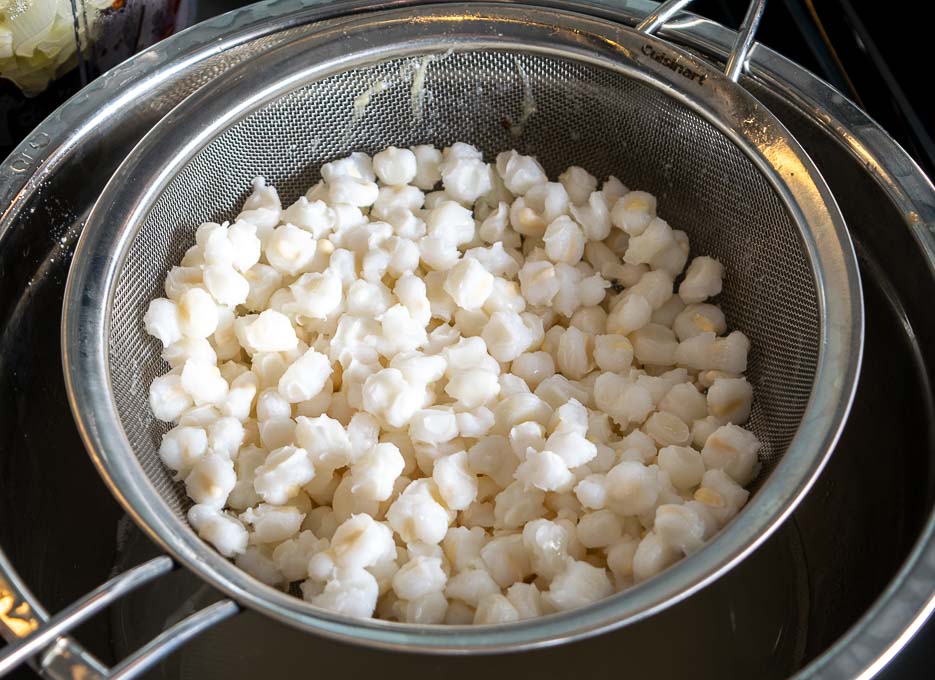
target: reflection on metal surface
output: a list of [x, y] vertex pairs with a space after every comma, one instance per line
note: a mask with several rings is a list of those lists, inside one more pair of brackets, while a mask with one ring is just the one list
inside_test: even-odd
[[38, 629], [39, 623], [33, 615], [32, 609], [27, 602], [22, 601], [17, 604], [15, 594], [0, 582], [0, 622], [4, 625], [17, 637], [23, 638]]

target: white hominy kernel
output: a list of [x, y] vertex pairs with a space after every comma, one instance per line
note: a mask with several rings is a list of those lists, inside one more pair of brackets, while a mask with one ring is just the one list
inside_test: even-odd
[[158, 298], [151, 301], [146, 313], [143, 318], [144, 326], [147, 333], [159, 339], [166, 348], [182, 339], [183, 335], [182, 328], [182, 321], [177, 303], [171, 300]]
[[630, 368], [633, 358], [633, 347], [630, 341], [625, 335], [615, 334], [608, 334], [604, 335], [597, 335], [594, 340], [593, 356], [596, 364], [603, 372], [622, 373]]
[[498, 311], [493, 314], [483, 328], [481, 336], [492, 356], [497, 360], [503, 362], [513, 361], [533, 345], [535, 337], [520, 315], [511, 311]]
[[439, 592], [431, 592], [412, 600], [406, 601], [402, 604], [402, 611], [401, 620], [408, 623], [419, 624], [440, 624], [444, 622], [448, 608], [448, 602], [443, 593]]
[[507, 189], [515, 195], [522, 196], [533, 187], [547, 182], [547, 177], [545, 172], [538, 160], [531, 156], [522, 156], [515, 151], [501, 152], [496, 158], [496, 170], [504, 182]]
[[416, 160], [416, 172], [412, 182], [416, 186], [425, 191], [429, 191], [433, 189], [441, 179], [441, 175], [439, 167], [442, 160], [442, 152], [430, 145], [418, 145], [410, 148]]
[[332, 368], [327, 357], [312, 349], [310, 349], [288, 367], [278, 382], [279, 393], [291, 404], [308, 400], [319, 394], [332, 373]]
[[593, 358], [593, 337], [572, 326], [567, 329], [560, 339], [555, 358], [558, 369], [566, 377], [577, 380], [582, 378], [594, 368]]
[[708, 390], [707, 395], [707, 412], [724, 424], [731, 423], [738, 425], [744, 425], [749, 417], [752, 405], [753, 393], [752, 387], [745, 378], [716, 378]]
[[397, 478], [401, 475], [405, 466], [405, 462], [398, 448], [393, 443], [379, 443], [374, 446], [356, 460], [351, 468], [350, 476], [351, 484], [350, 491], [357, 497], [368, 500], [381, 501], [388, 500], [392, 495]]
[[400, 599], [411, 600], [433, 593], [440, 593], [444, 591], [448, 578], [441, 566], [441, 560], [436, 557], [425, 557], [419, 556], [411, 559], [398, 570], [393, 578], [393, 590]]
[[355, 514], [364, 514], [374, 517], [380, 516], [380, 501], [361, 493], [354, 493], [355, 481], [350, 473], [345, 473], [335, 490], [332, 499], [332, 507], [336, 521], [340, 524]]
[[607, 548], [607, 566], [614, 576], [618, 589], [631, 585], [633, 581], [633, 560], [639, 541], [632, 536], [625, 535]]
[[576, 222], [581, 225], [585, 238], [591, 241], [601, 241], [607, 238], [611, 231], [612, 224], [611, 219], [611, 207], [605, 195], [601, 192], [597, 191], [591, 193], [587, 200], [586, 204], [580, 204], [572, 205], [569, 210]]
[[688, 304], [703, 302], [707, 298], [715, 296], [721, 292], [724, 267], [716, 260], [706, 255], [694, 258], [686, 271], [684, 279], [679, 288], [679, 296]]
[[668, 327], [672, 327], [677, 317], [685, 308], [684, 302], [676, 295], [674, 295], [660, 307], [654, 311], [650, 322]]
[[454, 572], [459, 573], [468, 569], [482, 567], [481, 550], [488, 539], [483, 528], [479, 527], [468, 528], [461, 526], [450, 528], [441, 544], [447, 559], [451, 565]]
[[543, 612], [540, 593], [534, 584], [528, 584], [520, 582], [512, 584], [506, 591], [506, 597], [516, 610], [520, 620], [542, 616]]
[[614, 373], [607, 372], [600, 375], [594, 386], [594, 400], [597, 407], [608, 414], [622, 427], [626, 427], [631, 423], [641, 423], [653, 409], [652, 397], [644, 387], [630, 383], [624, 378]]
[[545, 379], [555, 374], [555, 364], [551, 355], [542, 351], [530, 352], [521, 354], [512, 360], [511, 372], [524, 380], [530, 389], [534, 389]]
[[585, 203], [589, 197], [597, 188], [597, 179], [584, 169], [578, 166], [570, 166], [566, 171], [559, 176], [559, 180], [565, 188], [572, 202], [579, 204]]
[[461, 436], [471, 438], [479, 438], [488, 434], [494, 425], [495, 419], [493, 412], [488, 408], [482, 406], [470, 411], [464, 411], [456, 414], [456, 420], [457, 428]]
[[698, 512], [706, 512], [704, 505], [696, 502], [692, 504], [667, 504], [661, 505], [657, 508], [654, 522], [654, 531], [662, 541], [687, 555], [697, 550], [703, 543], [706, 537], [706, 524], [704, 519]]
[[421, 390], [415, 389], [404, 379], [403, 375], [399, 370], [390, 368], [381, 370], [367, 378], [362, 390], [363, 406], [365, 410], [395, 428], [400, 428], [408, 424], [413, 415], [422, 405], [422, 397]]
[[297, 534], [305, 515], [297, 508], [290, 505], [275, 505], [263, 503], [254, 508], [249, 508], [238, 518], [244, 523], [252, 526], [253, 530], [250, 535], [250, 542], [256, 544], [278, 543]]
[[619, 539], [622, 533], [622, 526], [620, 521], [614, 513], [608, 510], [600, 510], [583, 515], [579, 520], [577, 527], [577, 535], [579, 540], [585, 548], [600, 548], [609, 546]]
[[650, 323], [653, 311], [650, 302], [642, 295], [634, 294], [626, 297], [614, 307], [607, 320], [607, 330], [615, 334], [628, 335]]
[[747, 501], [749, 493], [724, 471], [716, 469], [706, 471], [700, 487], [695, 493], [694, 499], [705, 505], [716, 521], [718, 526], [722, 526], [735, 516], [739, 510]]
[[734, 331], [724, 338], [717, 338], [713, 332], [704, 332], [680, 342], [675, 352], [675, 361], [678, 365], [697, 370], [707, 370], [711, 369], [725, 371], [729, 373], [740, 374], [746, 370], [747, 360], [747, 355], [750, 345], [749, 341], [744, 334], [738, 331]]
[[696, 449], [701, 450], [706, 442], [708, 437], [723, 424], [716, 418], [712, 416], [707, 417], [694, 421], [691, 426], [692, 440], [692, 444]]
[[509, 442], [504, 436], [489, 436], [473, 444], [468, 450], [468, 464], [471, 471], [476, 474], [489, 476], [496, 481], [501, 488], [510, 483], [519, 460], [511, 455]]
[[261, 582], [271, 586], [279, 586], [283, 581], [283, 575], [276, 566], [271, 556], [271, 551], [267, 546], [251, 545], [241, 554], [236, 557], [234, 561], [237, 566]]
[[450, 375], [445, 391], [455, 402], [456, 407], [466, 410], [474, 409], [489, 403], [499, 394], [500, 387], [495, 373], [482, 369], [469, 369], [456, 372]]
[[474, 625], [499, 624], [512, 622], [520, 620], [519, 612], [506, 597], [499, 593], [484, 596], [478, 603], [473, 620]]
[[249, 292], [244, 305], [248, 310], [258, 312], [265, 309], [272, 294], [279, 289], [282, 283], [282, 274], [274, 268], [266, 264], [258, 263], [249, 269], [245, 274], [249, 287]]
[[[203, 288], [190, 288], [181, 295], [177, 306], [178, 326], [182, 335], [189, 338], [205, 338], [214, 333], [218, 322], [218, 314], [216, 304], [209, 294]], [[168, 320], [161, 323], [172, 323]], [[164, 335], [169, 332], [164, 330]]]
[[553, 451], [562, 459], [567, 467], [571, 469], [577, 468], [590, 462], [597, 454], [596, 445], [586, 439], [580, 432], [565, 432], [559, 430], [550, 435], [546, 442], [546, 449]]
[[328, 270], [321, 273], [305, 273], [289, 286], [296, 300], [291, 309], [297, 314], [317, 319], [324, 319], [338, 309], [341, 303], [343, 290], [341, 279], [336, 273]]
[[563, 611], [586, 605], [608, 596], [613, 589], [605, 570], [597, 568], [585, 562], [569, 558], [566, 562], [564, 569], [554, 577], [547, 592], [543, 594], [542, 598], [545, 603], [556, 610]]
[[748, 484], [755, 476], [758, 468], [757, 453], [761, 445], [754, 434], [736, 425], [728, 424], [719, 428], [707, 438], [702, 453], [705, 465], [709, 469], [720, 469], [729, 475], [741, 486]]
[[573, 265], [578, 263], [583, 255], [586, 240], [582, 229], [574, 220], [567, 216], [561, 215], [548, 225], [543, 236], [546, 253], [553, 262], [562, 262]]
[[708, 411], [705, 395], [701, 394], [693, 384], [687, 383], [681, 383], [673, 386], [658, 403], [659, 410], [670, 413], [680, 418], [689, 428], [694, 421], [705, 418]]
[[301, 532], [295, 537], [282, 542], [272, 552], [272, 560], [283, 576], [286, 581], [291, 582], [303, 580], [308, 577], [308, 563], [311, 557], [318, 552], [327, 549], [327, 541], [317, 538], [309, 529]]
[[470, 310], [478, 309], [483, 306], [493, 289], [494, 276], [481, 265], [476, 259], [466, 258], [460, 261], [449, 271], [445, 281], [444, 288], [459, 307]]
[[264, 253], [270, 265], [283, 274], [296, 275], [310, 264], [315, 254], [317, 244], [312, 234], [290, 224], [285, 224], [274, 229], [265, 245]]
[[251, 366], [251, 370], [258, 379], [258, 387], [262, 390], [272, 387], [276, 388], [279, 380], [287, 368], [286, 360], [281, 352], [258, 352], [252, 357]]
[[159, 420], [166, 422], [174, 422], [188, 409], [193, 405], [192, 399], [182, 384], [180, 375], [170, 373], [154, 379], [150, 386], [149, 395], [149, 404], [154, 416]]
[[453, 198], [465, 204], [472, 204], [493, 188], [492, 170], [481, 158], [471, 157], [449, 157], [442, 162], [440, 166], [442, 181], [445, 191]]
[[229, 387], [216, 365], [200, 359], [193, 358], [186, 361], [182, 370], [180, 378], [180, 385], [191, 397], [196, 406], [201, 406], [207, 404], [220, 404], [227, 396]]
[[539, 423], [530, 421], [521, 423], [511, 428], [509, 432], [509, 438], [510, 446], [515, 456], [521, 461], [525, 460], [528, 449], [539, 451], [545, 447], [545, 428]]
[[648, 264], [671, 247], [677, 247], [671, 227], [663, 220], [657, 217], [652, 219], [644, 231], [638, 235], [631, 236], [624, 257], [624, 262], [632, 265]]
[[203, 282], [202, 269], [200, 265], [198, 266], [178, 266], [172, 267], [166, 277], [164, 288], [167, 298], [173, 301], [178, 302], [184, 292], [193, 287], [199, 287]]
[[427, 236], [441, 239], [443, 243], [456, 246], [469, 243], [474, 239], [475, 231], [475, 224], [470, 210], [453, 201], [442, 201], [438, 206], [429, 211], [425, 217]]
[[373, 156], [372, 166], [377, 178], [386, 185], [405, 185], [413, 181], [417, 173], [417, 157], [410, 149], [401, 149], [391, 146]]
[[260, 504], [262, 500], [256, 492], [253, 485], [256, 468], [263, 464], [267, 456], [267, 452], [253, 445], [244, 445], [238, 454], [235, 464], [237, 479], [236, 485], [229, 495], [227, 503], [230, 508], [243, 511], [252, 506]]
[[337, 568], [347, 568], [356, 569], [374, 566], [386, 558], [395, 559], [396, 548], [391, 531], [386, 525], [376, 522], [369, 515], [357, 514], [344, 521], [336, 530], [330, 542], [329, 551]]
[[284, 446], [271, 452], [263, 464], [255, 470], [254, 488], [264, 501], [278, 505], [285, 503], [299, 492], [300, 487], [312, 480], [315, 475], [315, 471], [305, 449], [288, 446]]
[[632, 563], [634, 580], [639, 583], [655, 575], [679, 559], [680, 553], [678, 549], [664, 541], [660, 536], [653, 532], [649, 532], [641, 540], [634, 554]]
[[611, 212], [611, 218], [614, 225], [631, 236], [637, 236], [642, 234], [656, 214], [656, 198], [647, 192], [639, 191], [630, 191], [617, 200]]
[[678, 314], [673, 323], [673, 329], [681, 342], [702, 333], [711, 332], [721, 336], [726, 330], [726, 322], [723, 312], [716, 306], [709, 304], [694, 304], [686, 306], [684, 310]]
[[314, 605], [347, 616], [358, 618], [369, 618], [374, 612], [379, 594], [379, 587], [374, 576], [364, 569], [338, 569], [332, 579], [327, 582], [323, 591], [319, 594], [312, 597], [310, 601]]
[[570, 381], [562, 375], [555, 375], [542, 381], [535, 391], [535, 395], [539, 397], [552, 407], [556, 408], [571, 399], [575, 399], [588, 405], [591, 403], [592, 385], [585, 386], [581, 381]]
[[500, 588], [485, 568], [468, 568], [449, 578], [445, 588], [446, 597], [458, 600], [472, 607], [476, 607], [481, 600], [488, 595], [500, 593]]
[[658, 466], [667, 473], [674, 487], [681, 492], [688, 492], [699, 485], [705, 471], [705, 465], [701, 455], [698, 451], [686, 446], [667, 446], [660, 449], [658, 455]]
[[481, 551], [481, 558], [488, 572], [501, 588], [505, 588], [514, 583], [522, 580], [533, 573], [529, 556], [524, 546], [522, 534], [517, 533], [497, 536], [486, 542]]
[[630, 340], [633, 346], [634, 356], [640, 363], [661, 366], [669, 366], [675, 364], [675, 355], [679, 344], [673, 332], [667, 327], [650, 323], [630, 334]]
[[207, 290], [219, 304], [235, 307], [245, 302], [249, 293], [249, 281], [228, 265], [216, 265], [207, 267], [204, 272], [204, 280]]
[[449, 511], [441, 502], [440, 494], [434, 480], [415, 480], [410, 484], [390, 507], [385, 516], [390, 525], [407, 544], [416, 541], [437, 545], [445, 536], [450, 520]]
[[198, 504], [219, 509], [224, 509], [228, 496], [236, 484], [236, 476], [233, 463], [226, 457], [218, 453], [209, 453], [198, 460], [186, 478], [185, 483], [187, 495]]
[[673, 295], [673, 278], [667, 273], [660, 270], [646, 272], [640, 275], [639, 279], [625, 292], [623, 296], [641, 295], [647, 299], [654, 310], [661, 308]]
[[245, 428], [240, 421], [232, 417], [223, 417], [216, 420], [208, 426], [208, 443], [211, 450], [232, 460], [236, 458], [245, 438]]
[[575, 479], [562, 458], [557, 454], [551, 451], [537, 451], [529, 448], [523, 461], [517, 468], [514, 474], [516, 479], [524, 484], [526, 488], [534, 488], [546, 491], [565, 491], [571, 489]]
[[439, 272], [446, 272], [458, 262], [460, 255], [456, 244], [440, 236], [425, 236], [419, 240], [418, 244], [422, 261], [426, 266]]
[[578, 500], [584, 507], [596, 510], [604, 509], [607, 497], [606, 484], [606, 476], [602, 474], [591, 474], [586, 477], [577, 483], [574, 489], [575, 494]]
[[194, 505], [189, 510], [187, 516], [189, 521], [200, 537], [209, 542], [225, 557], [232, 557], [245, 551], [247, 546], [248, 536], [247, 531], [237, 519], [213, 507], [202, 505]]
[[574, 327], [593, 336], [604, 333], [606, 329], [607, 313], [602, 307], [594, 306], [587, 306], [578, 309], [572, 316], [569, 322], [569, 327]]
[[527, 262], [520, 268], [519, 277], [522, 294], [530, 304], [548, 306], [559, 291], [559, 282], [556, 276], [555, 268], [549, 261]]
[[263, 312], [244, 328], [244, 337], [251, 348], [256, 352], [279, 352], [293, 350], [299, 342], [289, 318], [279, 312], [270, 309]]
[[690, 431], [685, 422], [677, 416], [667, 412], [661, 411], [653, 414], [647, 419], [642, 428], [645, 433], [651, 436], [660, 447], [673, 445], [684, 446], [690, 442]]
[[259, 424], [259, 435], [261, 445], [268, 450], [273, 450], [290, 445], [294, 438], [295, 428], [295, 422], [289, 418], [275, 418]]
[[536, 488], [526, 489], [524, 484], [519, 481], [515, 481], [498, 494], [494, 500], [495, 527], [506, 529], [519, 529], [527, 522], [542, 516], [545, 512], [543, 503], [545, 496], [544, 492]]
[[447, 507], [453, 510], [464, 510], [476, 499], [478, 488], [477, 478], [469, 468], [466, 452], [461, 451], [441, 458], [434, 465], [432, 476], [437, 485], [439, 492]]
[[650, 510], [655, 506], [659, 493], [659, 483], [654, 470], [638, 462], [632, 461], [623, 461], [609, 471], [606, 476], [607, 503], [612, 509], [625, 515], [638, 515]]

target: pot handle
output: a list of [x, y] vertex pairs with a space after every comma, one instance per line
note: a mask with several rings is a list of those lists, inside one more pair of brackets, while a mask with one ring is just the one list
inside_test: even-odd
[[[753, 46], [755, 34], [765, 10], [766, 0], [751, 0], [725, 66], [725, 73], [733, 82], [737, 82], [747, 66], [749, 54]], [[668, 0], [661, 4], [635, 27], [638, 31], [648, 34], [653, 34], [675, 15], [690, 4], [694, 0]]]
[[[202, 631], [240, 612], [240, 607], [232, 600], [224, 600], [211, 604], [177, 623], [112, 668], [107, 670], [94, 663], [95, 668], [89, 668], [84, 658], [87, 654], [63, 635], [119, 598], [148, 582], [171, 571], [176, 566], [168, 556], [158, 556], [109, 580], [42, 624], [36, 625], [34, 616], [29, 623], [30, 632], [18, 641], [0, 650], [0, 678], [24, 662], [48, 649], [48, 653], [41, 660], [41, 667], [57, 665], [58, 657], [66, 656], [64, 664], [83, 667], [91, 671], [91, 677], [126, 680], [140, 674]], [[9, 579], [12, 587], [2, 589], [1, 595], [11, 603], [3, 615], [10, 620], [20, 616], [19, 607], [14, 607], [13, 579]], [[1, 617], [0, 622], [9, 623]]]

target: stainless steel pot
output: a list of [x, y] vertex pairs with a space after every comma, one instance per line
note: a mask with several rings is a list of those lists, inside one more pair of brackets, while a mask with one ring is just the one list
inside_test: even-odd
[[[719, 615], [750, 616], [743, 634], [746, 641], [776, 629], [777, 619], [767, 620], [768, 607], [755, 613], [733, 605], [725, 610], [719, 598], [737, 588], [763, 594], [765, 582], [782, 595], [782, 602], [790, 610], [782, 620], [774, 658], [776, 670], [790, 671], [821, 650], [861, 613], [882, 582], [889, 578], [917, 531], [929, 500], [926, 462], [932, 450], [930, 433], [918, 426], [931, 421], [928, 384], [920, 379], [927, 375], [921, 363], [933, 331], [922, 313], [926, 294], [917, 292], [931, 282], [931, 241], [916, 240], [930, 238], [920, 226], [931, 214], [931, 188], [917, 170], [844, 100], [827, 100], [828, 88], [786, 62], [758, 46], [752, 59], [758, 96], [770, 103], [817, 161], [835, 191], [861, 250], [865, 283], [869, 275], [873, 281], [870, 324], [868, 361], [856, 407], [861, 416], [868, 412], [894, 426], [889, 434], [860, 417], [852, 435], [850, 428], [817, 489], [779, 536], [748, 560], [752, 564], [722, 580], [664, 616], [655, 617], [622, 633], [581, 644], [608, 651], [625, 646], [640, 664], [650, 664], [654, 632], [685, 642], [686, 624], [693, 620], [715, 622]], [[80, 175], [96, 133], [107, 131], [112, 136], [100, 151], [113, 165], [136, 139], [127, 123], [129, 110], [120, 111], [121, 101], [139, 100], [134, 112], [152, 117], [137, 120], [137, 133], [162, 113], [161, 103], [134, 90], [133, 81], [170, 88], [184, 82], [186, 70], [197, 77], [206, 72], [204, 59], [167, 58], [169, 65], [131, 63], [114, 71], [121, 80], [129, 77], [126, 98], [91, 87], [84, 102], [73, 102], [65, 108], [80, 121], [81, 106], [107, 104], [91, 126], [78, 126], [74, 145], [47, 153], [45, 167], [37, 174], [25, 167], [26, 182], [0, 187], [15, 192], [27, 187], [7, 213], [1, 240], [3, 257], [36, 240], [36, 232], [27, 233], [22, 220], [17, 227], [10, 218], [33, 215], [27, 210], [39, 208], [39, 216], [31, 218], [33, 226], [47, 222], [70, 227], [96, 193], [92, 186], [76, 193], [63, 172], [72, 168], [71, 179]], [[23, 353], [22, 341], [29, 317], [54, 304], [63, 268], [61, 253], [48, 250], [61, 245], [57, 233], [55, 241], [33, 246], [18, 262], [10, 258], [3, 285], [22, 286], [3, 299], [12, 301], [3, 348], [3, 358], [8, 364]], [[704, 53], [717, 56], [730, 41], [729, 33], [703, 21], [685, 20], [667, 34]], [[235, 38], [238, 28], [219, 29], [220, 20], [213, 24], [227, 39], [246, 47], [217, 50], [217, 44], [202, 51], [213, 54], [214, 68], [222, 58], [238, 59], [238, 50], [262, 49], [271, 39], [254, 39], [247, 27], [245, 36]], [[897, 375], [904, 375], [911, 398], [897, 404], [885, 398], [885, 379], [878, 374], [884, 355]], [[867, 465], [878, 457], [874, 444], [903, 436], [900, 463], [895, 471], [873, 469]], [[32, 396], [42, 395], [41, 378], [51, 379], [49, 372], [20, 363], [11, 379], [13, 388], [33, 387]], [[876, 547], [870, 571], [861, 578], [834, 556], [845, 551], [866, 552], [868, 544]], [[41, 452], [48, 448], [38, 436], [49, 431], [38, 422], [28, 424], [20, 417], [9, 431], [14, 435], [31, 436]], [[313, 17], [315, 9], [303, 12], [281, 7], [280, 19], [270, 20], [271, 31]], [[821, 506], [834, 502], [838, 509], [862, 520], [854, 524], [862, 530], [849, 532], [847, 527], [827, 519], [836, 509]], [[822, 578], [854, 586], [848, 597], [835, 600], [835, 589], [817, 585]], [[860, 498], [871, 493], [893, 496], [891, 505], [870, 509]], [[48, 140], [57, 146], [68, 133], [55, 127], [54, 117], [46, 125]], [[54, 214], [57, 206], [45, 198], [51, 189], [73, 215]], [[871, 660], [892, 641], [878, 641], [876, 651], [862, 645], [848, 650], [860, 649]], [[4, 452], [3, 465], [12, 467], [24, 479], [21, 462]], [[716, 662], [706, 656], [700, 667], [716, 676]], [[7, 538], [6, 515], [2, 515], [3, 545], [19, 547]], [[613, 14], [606, 6], [588, 3], [589, 12]], [[853, 127], [844, 134], [834, 121], [842, 116]], [[917, 354], [891, 351], [900, 343], [916, 348]], [[816, 615], [816, 607], [829, 602], [831, 615]], [[821, 669], [842, 671], [833, 656]], [[885, 342], [876, 346], [878, 362], [869, 355], [875, 338]], [[868, 172], [852, 159], [874, 160]], [[6, 611], [6, 620], [28, 619], [26, 611], [12, 616]], [[854, 137], [853, 123], [863, 125], [863, 137]], [[251, 9], [236, 15], [249, 26]], [[152, 621], [134, 621], [140, 629], [152, 629]], [[549, 662], [551, 652], [540, 652], [536, 660]], [[22, 155], [11, 162], [22, 168], [27, 162]], [[41, 261], [33, 265], [28, 259], [42, 251]], [[617, 17], [632, 22], [637, 15], [623, 13]], [[899, 177], [892, 179], [892, 163], [898, 163]], [[581, 646], [570, 646], [564, 653], [583, 652]], [[45, 137], [33, 137], [32, 144], [41, 147]], [[173, 41], [176, 47], [184, 46], [183, 35]], [[20, 343], [14, 346], [12, 334], [18, 330]], [[279, 640], [289, 640], [289, 634], [277, 631]], [[893, 225], [881, 236], [880, 224]], [[899, 498], [896, 490], [915, 489]], [[23, 547], [18, 562], [29, 559]], [[837, 490], [846, 479], [846, 494]], [[908, 205], [917, 216], [907, 218]], [[853, 667], [871, 667], [864, 660]], [[28, 144], [20, 148], [33, 157]], [[104, 165], [98, 157], [96, 167], [113, 167]], [[829, 487], [836, 493], [826, 500]], [[84, 181], [106, 180], [90, 176]], [[342, 657], [339, 646], [332, 655]], [[27, 465], [27, 473], [39, 473]], [[904, 189], [911, 184], [912, 196]], [[60, 662], [60, 654], [49, 657]], [[42, 459], [56, 460], [51, 454]], [[818, 94], [827, 98], [819, 103]], [[816, 108], [825, 110], [816, 116]]]

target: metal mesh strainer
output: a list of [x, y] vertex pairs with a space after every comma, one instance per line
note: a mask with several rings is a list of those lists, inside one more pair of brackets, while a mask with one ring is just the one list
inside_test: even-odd
[[[583, 15], [528, 6], [472, 4], [377, 12], [313, 31], [222, 77], [184, 102], [146, 137], [118, 171], [91, 215], [73, 264], [64, 316], [64, 358], [74, 410], [94, 459], [119, 498], [152, 536], [183, 562], [238, 601], [309, 630], [377, 645], [448, 651], [505, 649], [570, 639], [646, 615], [689, 594], [751, 551], [790, 511], [818, 473], [840, 430], [852, 397], [862, 338], [860, 293], [853, 253], [836, 206], [814, 167], [787, 132], [754, 99], [712, 67], [644, 33]], [[763, 442], [764, 469], [750, 504], [721, 534], [691, 558], [622, 595], [577, 611], [504, 627], [413, 627], [376, 621], [358, 622], [329, 614], [253, 580], [205, 546], [184, 523], [185, 494], [163, 468], [156, 453], [163, 428], [149, 413], [146, 390], [153, 377], [166, 371], [157, 344], [143, 332], [142, 317], [148, 301], [159, 294], [167, 269], [180, 260], [200, 221], [232, 218], [255, 174], [267, 176], [288, 203], [315, 182], [320, 164], [354, 150], [376, 151], [390, 144], [446, 143], [471, 141], [489, 156], [508, 147], [537, 155], [553, 177], [572, 162], [657, 194], [664, 218], [689, 233], [693, 250], [720, 258], [729, 272], [721, 302], [732, 327], [742, 329], [753, 340], [749, 376], [757, 391], [751, 426]], [[360, 95], [373, 93], [366, 107]]]
[[[614, 173], [627, 185], [656, 193], [664, 216], [674, 227], [688, 231], [695, 254], [715, 254], [730, 274], [721, 301], [731, 326], [749, 334], [753, 349], [748, 373], [758, 396], [750, 424], [763, 443], [764, 476], [780, 458], [797, 429], [811, 392], [820, 342], [819, 309], [815, 278], [799, 230], [766, 178], [734, 143], [709, 123], [654, 88], [619, 73], [551, 56], [487, 50], [453, 53], [432, 63], [426, 73], [422, 120], [412, 116], [410, 79], [398, 75], [418, 69], [420, 57], [387, 60], [371, 67], [344, 72], [301, 87], [264, 106], [220, 134], [190, 160], [163, 189], [133, 237], [114, 289], [109, 338], [110, 379], [116, 406], [131, 447], [154, 485], [180, 514], [188, 502], [181, 482], [175, 484], [156, 454], [166, 426], [152, 417], [145, 394], [151, 380], [169, 369], [160, 358], [161, 346], [143, 331], [142, 315], [151, 299], [161, 296], [166, 274], [193, 242], [195, 226], [207, 220], [234, 220], [252, 179], [259, 173], [276, 185], [287, 206], [317, 181], [320, 164], [356, 150], [375, 152], [390, 144], [402, 146], [470, 140], [491, 158], [500, 150], [518, 146], [538, 156], [554, 178], [572, 161], [603, 177]], [[352, 102], [375, 83], [390, 83], [389, 88], [373, 98], [362, 115]], [[518, 138], [502, 122], [520, 120], [531, 91], [537, 104]]]

